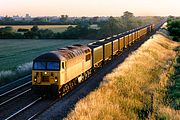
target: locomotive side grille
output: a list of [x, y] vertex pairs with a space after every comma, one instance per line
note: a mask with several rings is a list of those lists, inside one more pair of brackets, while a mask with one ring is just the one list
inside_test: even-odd
[[49, 82], [49, 76], [43, 76], [42, 82]]

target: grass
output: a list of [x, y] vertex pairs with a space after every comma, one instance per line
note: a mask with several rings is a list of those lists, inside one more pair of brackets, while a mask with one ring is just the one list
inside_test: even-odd
[[[22, 71], [21, 74], [27, 74], [26, 72], [29, 71], [31, 71], [31, 63], [34, 58], [45, 52], [51, 51], [52, 50], [56, 50], [59, 48], [65, 47], [65, 46], [79, 43], [82, 44], [86, 44], [92, 42], [92, 40], [2, 40], [1, 38], [0, 43], [0, 83], [9, 82], [9, 80], [3, 78], [7, 78], [11, 79], [12, 78], [8, 76], [16, 76], [19, 70], [24, 71], [24, 73]], [[27, 71], [26, 69], [27, 67]]]
[[169, 101], [172, 107], [177, 110], [180, 110], [180, 53], [179, 56], [177, 56], [175, 63], [173, 67], [173, 73], [170, 78], [171, 82], [171, 84], [169, 85], [168, 94], [168, 98], [171, 100]]
[[11, 82], [9, 81], [14, 81], [14, 80], [27, 75], [31, 73], [32, 67], [32, 62], [28, 62], [30, 63], [27, 63], [20, 65], [15, 69], [17, 70], [10, 70], [4, 71], [0, 71], [0, 85], [2, 85]]
[[[161, 91], [163, 90], [164, 92], [164, 93], [161, 97], [159, 104], [159, 106], [162, 106], [157, 110], [159, 110], [158, 112], [159, 118], [163, 119], [167, 119], [178, 120], [180, 119], [180, 87], [180, 75], [179, 66], [180, 60], [179, 62], [180, 57], [179, 50], [180, 52], [179, 48], [180, 46], [179, 46], [174, 49], [178, 53], [176, 58], [174, 62], [167, 73], [166, 77], [164, 78], [167, 80], [166, 85], [167, 86], [163, 89], [161, 87]], [[159, 95], [163, 93], [162, 92], [160, 92]], [[168, 78], [167, 76], [168, 74]]]
[[[38, 25], [39, 29], [47, 29], [51, 30], [56, 33], [59, 32], [60, 32], [60, 33], [65, 31], [70, 25]], [[9, 25], [14, 29], [12, 30], [16, 31], [20, 28], [25, 29], [30, 29], [34, 26], [30, 25]], [[0, 28], [3, 27], [7, 27], [5, 26], [0, 26]], [[73, 24], [72, 26], [74, 26]]]
[[[165, 108], [162, 106], [163, 98], [166, 92], [166, 88], [168, 83], [167, 72], [172, 64], [173, 60], [176, 56], [176, 52], [172, 50], [177, 46], [178, 43], [173, 42], [167, 38], [160, 34], [156, 34], [153, 38], [144, 43], [138, 50], [134, 52], [121, 64], [117, 68], [113, 70], [113, 72], [105, 76], [98, 89], [92, 92], [86, 97], [80, 100], [75, 106], [75, 107], [65, 119], [68, 120], [99, 120], [103, 119], [108, 120], [112, 120], [112, 119], [116, 120], [123, 119], [121, 120], [134, 119], [164, 119], [169, 118], [160, 112]], [[170, 113], [174, 115], [176, 111]]]

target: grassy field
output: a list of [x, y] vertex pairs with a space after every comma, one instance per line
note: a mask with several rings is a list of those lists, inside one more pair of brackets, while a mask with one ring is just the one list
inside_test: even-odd
[[[4, 78], [4, 76], [11, 76], [13, 72], [19, 70], [23, 72], [24, 70], [22, 69], [27, 68], [28, 70], [31, 66], [31, 64], [30, 64], [34, 58], [43, 53], [46, 52], [53, 50], [57, 50], [59, 48], [65, 47], [65, 46], [79, 43], [82, 44], [86, 44], [92, 42], [92, 40], [2, 40], [1, 38], [0, 43], [0, 83]], [[27, 67], [30, 66], [29, 68]]]
[[[39, 25], [37, 26], [41, 29], [47, 29], [51, 30], [56, 33], [59, 32], [60, 32], [60, 33], [65, 31], [70, 25]], [[16, 31], [20, 28], [26, 29], [30, 29], [34, 26], [30, 25], [13, 25], [15, 26], [10, 26], [12, 27], [14, 31]], [[0, 28], [5, 27], [7, 26], [0, 26]], [[72, 26], [74, 26], [73, 24]]]
[[164, 96], [166, 95], [168, 82], [167, 74], [170, 67], [175, 59], [176, 53], [173, 49], [180, 44], [173, 42], [167, 38], [160, 34], [156, 34], [153, 38], [144, 43], [140, 48], [131, 55], [111, 73], [104, 77], [103, 81], [98, 89], [92, 92], [86, 97], [82, 99], [77, 103], [75, 107], [67, 117], [66, 120], [99, 120], [103, 119], [108, 120], [116, 120], [141, 119], [143, 120], [148, 119], [180, 119], [178, 111], [174, 111], [166, 110], [172, 115], [163, 114], [164, 110]]

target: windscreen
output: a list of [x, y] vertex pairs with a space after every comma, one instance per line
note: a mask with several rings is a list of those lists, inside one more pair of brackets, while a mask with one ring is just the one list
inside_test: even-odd
[[59, 62], [47, 62], [47, 69], [54, 70], [59, 70]]
[[55, 61], [51, 62], [52, 61], [48, 62], [41, 62], [37, 61], [39, 62], [34, 62], [33, 67], [34, 70], [59, 70], [60, 66], [59, 67], [59, 62], [53, 62]]

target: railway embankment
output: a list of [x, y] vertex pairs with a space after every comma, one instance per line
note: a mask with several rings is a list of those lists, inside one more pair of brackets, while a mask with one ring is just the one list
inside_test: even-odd
[[[176, 69], [179, 64], [179, 58], [176, 58], [178, 55], [177, 49], [180, 44], [171, 40], [167, 37], [159, 33], [156, 34], [147, 41], [137, 50], [130, 55], [124, 62], [114, 69], [112, 73], [106, 75], [98, 88], [82, 99], [76, 104], [74, 108], [65, 119], [70, 120], [79, 120], [106, 119], [156, 119], [160, 118], [179, 119], [180, 117], [179, 111], [171, 105], [175, 103], [179, 105], [178, 99], [172, 99], [173, 95], [178, 95], [179, 91], [173, 87], [179, 85], [177, 79], [180, 76], [176, 73], [179, 69]], [[177, 94], [170, 94], [175, 92], [172, 91], [175, 90]], [[175, 80], [171, 78], [177, 78]]]

